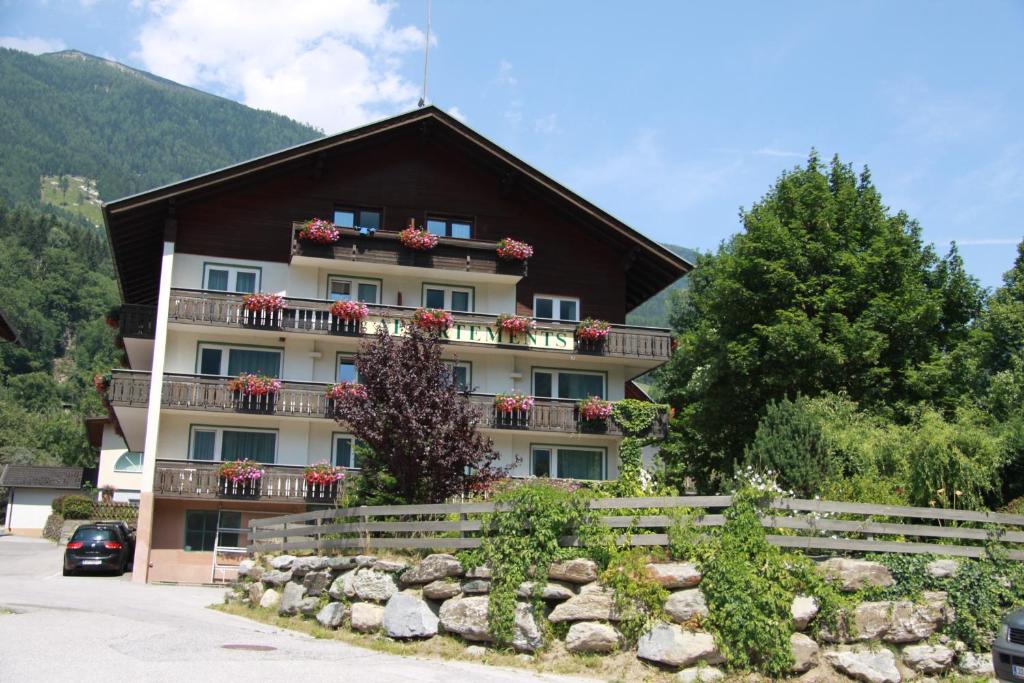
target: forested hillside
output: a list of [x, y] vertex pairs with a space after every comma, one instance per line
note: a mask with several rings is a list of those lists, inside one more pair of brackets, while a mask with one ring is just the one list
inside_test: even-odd
[[11, 201], [37, 201], [40, 191], [40, 176], [68, 174], [96, 179], [101, 198], [108, 201], [320, 137], [321, 132], [279, 115], [255, 109], [73, 50], [37, 56], [18, 51], [0, 48], [0, 147], [5, 153], [0, 170], [0, 195]]
[[[677, 281], [627, 315], [627, 322], [632, 325], [655, 327], [668, 327], [675, 293], [686, 289], [688, 281], [688, 276]], [[689, 248], [671, 244], [664, 244], [665, 247], [677, 255], [681, 256], [692, 264], [696, 264], [699, 253]]]

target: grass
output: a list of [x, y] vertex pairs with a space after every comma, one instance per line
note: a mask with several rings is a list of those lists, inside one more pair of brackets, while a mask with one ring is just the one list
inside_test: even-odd
[[63, 176], [42, 176], [40, 180], [40, 203], [51, 205], [82, 217], [98, 226], [103, 225], [99, 198], [95, 180], [83, 177], [67, 175]]

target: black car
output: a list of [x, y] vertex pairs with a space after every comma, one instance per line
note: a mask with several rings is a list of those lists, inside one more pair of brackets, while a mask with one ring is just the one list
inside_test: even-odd
[[134, 540], [129, 528], [123, 522], [113, 523], [93, 523], [80, 526], [73, 534], [67, 545], [64, 557], [63, 570], [64, 577], [82, 570], [112, 571], [121, 574], [125, 572], [132, 561], [134, 549]]
[[1006, 616], [993, 644], [993, 664], [997, 678], [1002, 681], [1024, 681], [1024, 608]]

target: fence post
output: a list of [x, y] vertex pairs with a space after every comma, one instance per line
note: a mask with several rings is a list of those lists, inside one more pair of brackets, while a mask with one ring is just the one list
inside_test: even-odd
[[288, 523], [282, 523], [281, 542], [281, 546], [280, 550], [282, 553], [285, 552], [285, 547], [284, 547], [288, 540], [287, 531], [288, 527]]
[[316, 536], [317, 542], [317, 546], [316, 551], [319, 556], [322, 552], [322, 532], [319, 530], [322, 525], [323, 518], [317, 517], [315, 521], [317, 528]]
[[369, 516], [365, 510], [366, 506], [360, 506], [360, 518], [364, 527], [362, 531], [361, 529], [360, 535], [363, 541], [363, 546], [362, 550], [363, 554], [369, 554], [369, 532], [365, 527], [368, 523]]

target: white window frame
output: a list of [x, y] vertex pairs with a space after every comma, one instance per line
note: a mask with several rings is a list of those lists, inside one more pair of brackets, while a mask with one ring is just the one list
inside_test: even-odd
[[[571, 369], [555, 368], [533, 368], [531, 375], [531, 392], [535, 395], [539, 397], [536, 393], [536, 377], [538, 373], [544, 373], [552, 375], [552, 396], [543, 398], [559, 399], [559, 374], [560, 373], [597, 376], [601, 378], [602, 382], [602, 392], [600, 398], [607, 401], [608, 386], [607, 388], [607, 375], [602, 372]], [[581, 399], [560, 399], [561, 400], [583, 400]]]
[[272, 347], [257, 347], [233, 344], [209, 343], [204, 342], [198, 344], [197, 348], [196, 363], [196, 374], [202, 375], [202, 358], [203, 350], [208, 349], [213, 349], [222, 351], [220, 373], [216, 376], [227, 376], [227, 372], [229, 365], [229, 354], [232, 349], [243, 350], [252, 350], [257, 349], [262, 351], [278, 353], [279, 359], [279, 368], [278, 375], [283, 377], [283, 370], [284, 354], [283, 349]]
[[355, 382], [358, 382], [359, 377], [358, 370], [355, 365], [355, 355], [343, 352], [337, 352], [336, 357], [334, 379], [335, 382], [340, 382], [339, 375], [339, 370], [342, 363], [344, 361], [351, 363], [355, 372]]
[[[533, 313], [534, 317], [540, 320], [547, 320], [569, 322], [580, 322], [581, 303], [579, 297], [574, 297], [558, 295], [535, 294], [533, 298]], [[552, 301], [552, 313], [557, 314], [560, 310], [560, 306], [561, 302], [573, 302], [576, 306], [576, 317], [572, 320], [566, 320], [559, 317], [547, 318], [542, 318], [537, 315], [537, 303], [538, 299], [547, 299]]]
[[[137, 474], [143, 472], [144, 452], [126, 450], [115, 459], [113, 470], [119, 473]], [[134, 465], [130, 468], [119, 467], [119, 465], [123, 459], [128, 458], [131, 456], [137, 456], [138, 464]]]
[[[211, 462], [216, 463], [225, 462], [221, 459], [223, 442], [223, 432], [226, 431], [270, 433], [274, 434], [274, 455], [273, 462], [263, 464], [277, 464], [280, 443], [279, 430], [243, 427], [204, 425], [190, 425], [187, 459], [191, 462], [207, 463]], [[211, 432], [215, 433], [214, 450], [214, 456], [213, 460], [198, 459], [194, 458], [195, 441], [194, 436], [197, 432]]]
[[361, 468], [355, 467], [355, 451], [357, 439], [354, 435], [347, 433], [333, 433], [331, 443], [331, 450], [329, 462], [338, 467], [336, 462], [337, 450], [337, 445], [340, 440], [346, 440], [350, 441], [350, 449], [351, 465], [339, 465], [350, 470], [360, 470]]
[[467, 377], [466, 388], [471, 389], [473, 385], [473, 372], [472, 363], [468, 361], [443, 360], [442, 362], [452, 371], [452, 375], [454, 379], [454, 369], [458, 367], [467, 369]]
[[[261, 291], [261, 280], [262, 270], [258, 268], [216, 263], [204, 263], [203, 272], [203, 289], [211, 291], [225, 291], [228, 293], [239, 293], [237, 286], [237, 277], [239, 273], [250, 273], [255, 275], [255, 284], [254, 291], [257, 292]], [[220, 270], [226, 270], [228, 273], [228, 286], [227, 290], [210, 290], [209, 283], [209, 274], [211, 269]]]
[[469, 308], [467, 312], [475, 312], [475, 291], [473, 287], [428, 283], [424, 283], [422, 289], [422, 306], [427, 307], [427, 290], [438, 290], [443, 292], [444, 300], [443, 310], [451, 311], [452, 293], [456, 291], [468, 294], [469, 300]]
[[534, 450], [549, 450], [549, 465], [550, 473], [549, 478], [558, 478], [558, 464], [559, 450], [570, 450], [593, 451], [602, 455], [601, 464], [601, 479], [592, 480], [588, 479], [574, 479], [578, 481], [608, 481], [608, 451], [605, 447], [587, 446], [543, 444], [530, 444], [530, 461], [529, 466], [531, 476], [537, 476], [534, 471]]
[[350, 289], [356, 293], [355, 298], [350, 299], [353, 301], [358, 301], [358, 287], [360, 284], [373, 285], [376, 289], [376, 300], [371, 302], [363, 302], [375, 305], [379, 305], [381, 301], [383, 285], [382, 280], [376, 279], [363, 279], [340, 275], [328, 275], [325, 293], [325, 298], [332, 301], [331, 292], [332, 282], [337, 281], [346, 282], [350, 284]]

